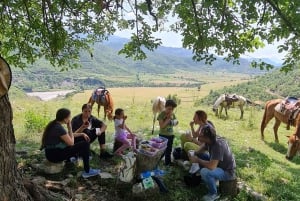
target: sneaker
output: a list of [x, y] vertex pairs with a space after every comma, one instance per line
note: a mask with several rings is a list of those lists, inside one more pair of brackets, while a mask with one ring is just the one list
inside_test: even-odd
[[204, 196], [203, 195], [202, 200], [205, 201], [213, 201], [217, 200], [220, 196], [217, 194], [208, 194]]
[[78, 163], [78, 158], [76, 157], [71, 157], [69, 160], [70, 162], [75, 164]]
[[101, 151], [100, 158], [102, 159], [106, 159], [114, 157], [113, 156], [113, 155], [106, 151], [102, 152]]
[[193, 174], [200, 170], [200, 167], [198, 163], [192, 163], [191, 167], [189, 171], [189, 173]]
[[87, 172], [83, 172], [82, 175], [83, 178], [88, 178], [94, 176], [99, 175], [100, 171], [101, 173], [100, 169], [91, 169], [91, 167], [88, 173]]

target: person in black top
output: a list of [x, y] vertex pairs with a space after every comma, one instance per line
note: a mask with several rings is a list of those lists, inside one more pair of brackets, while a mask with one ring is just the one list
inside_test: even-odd
[[[82, 174], [83, 177], [86, 178], [100, 174], [100, 169], [91, 169], [89, 165], [89, 137], [84, 133], [78, 133], [74, 134], [72, 131], [71, 120], [71, 113], [69, 109], [62, 108], [57, 111], [55, 120], [49, 122], [45, 129], [42, 137], [42, 141], [41, 150], [45, 149], [45, 155], [47, 159], [51, 162], [55, 163], [60, 162], [67, 160], [71, 157], [78, 155], [83, 158], [84, 171]], [[85, 140], [74, 144], [74, 137], [81, 137]], [[67, 131], [64, 129], [63, 124], [67, 124]]]
[[[105, 140], [105, 131], [107, 127], [103, 122], [99, 120], [95, 117], [91, 115], [92, 109], [91, 105], [87, 104], [83, 104], [82, 109], [82, 113], [77, 115], [78, 116], [73, 117], [72, 122], [72, 128], [74, 133], [84, 133], [89, 136], [90, 142], [90, 143], [94, 142], [97, 137], [99, 139], [98, 140], [100, 148], [100, 158], [106, 159], [111, 157], [114, 156], [106, 151]], [[86, 140], [82, 137], [76, 137], [74, 142], [80, 142]]]

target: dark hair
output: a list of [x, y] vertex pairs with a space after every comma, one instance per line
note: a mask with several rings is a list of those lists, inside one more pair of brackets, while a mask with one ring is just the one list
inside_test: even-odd
[[116, 117], [116, 115], [121, 115], [122, 111], [123, 112], [125, 111], [121, 108], [117, 108], [115, 111], [115, 116], [112, 118], [115, 119]]
[[206, 124], [203, 128], [203, 132], [202, 130], [203, 134], [203, 136], [209, 138], [211, 142], [211, 143], [215, 143], [216, 141], [216, 131], [212, 126], [207, 124], [207, 126]]
[[171, 106], [172, 108], [176, 108], [177, 106], [176, 102], [173, 100], [172, 99], [168, 99], [167, 101], [166, 99], [165, 107], [167, 107]]
[[61, 121], [68, 117], [71, 113], [69, 109], [63, 108], [62, 108], [58, 110], [57, 109], [56, 116], [55, 120], [50, 121], [45, 128], [45, 129], [42, 136], [42, 144], [40, 148], [41, 151], [45, 146], [45, 141], [47, 134], [48, 136], [49, 131], [54, 125], [56, 122]]
[[194, 113], [198, 116], [199, 120], [203, 120], [205, 123], [207, 120], [207, 115], [205, 111], [201, 110], [198, 110]]
[[82, 111], [86, 109], [92, 109], [92, 106], [89, 104], [83, 104], [82, 107]]

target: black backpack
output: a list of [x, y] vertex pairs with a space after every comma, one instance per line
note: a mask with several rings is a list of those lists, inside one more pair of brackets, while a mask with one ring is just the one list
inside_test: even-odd
[[194, 174], [189, 174], [184, 176], [184, 181], [187, 186], [192, 187], [198, 186], [201, 182], [201, 176], [196, 173]]

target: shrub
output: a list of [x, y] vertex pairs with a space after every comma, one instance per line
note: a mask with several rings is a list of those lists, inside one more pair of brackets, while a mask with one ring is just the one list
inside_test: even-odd
[[30, 110], [25, 112], [25, 128], [27, 132], [38, 132], [38, 133], [42, 132], [47, 124], [50, 120], [46, 113], [43, 114], [35, 112], [36, 111]]

